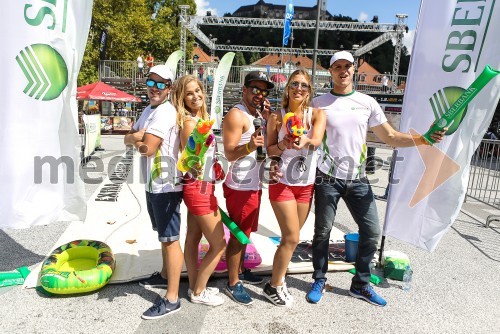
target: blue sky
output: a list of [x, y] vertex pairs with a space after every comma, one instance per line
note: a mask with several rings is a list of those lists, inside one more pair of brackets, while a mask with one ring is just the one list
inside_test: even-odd
[[[410, 51], [413, 35], [417, 22], [420, 4], [421, 0], [345, 0], [341, 1], [337, 0], [327, 0], [327, 10], [333, 15], [341, 14], [358, 20], [370, 22], [374, 15], [378, 15], [380, 23], [397, 23], [395, 14], [408, 14], [408, 19], [407, 23], [410, 29], [410, 33], [405, 38], [405, 44]], [[207, 10], [211, 10], [213, 15], [221, 16], [227, 12], [235, 12], [240, 6], [254, 4], [259, 0], [234, 0], [230, 1], [222, 0], [195, 0], [198, 8], [198, 15], [205, 15]], [[293, 0], [294, 6], [316, 6], [317, 0]], [[263, 0], [267, 3], [278, 4], [285, 4], [287, 0]]]

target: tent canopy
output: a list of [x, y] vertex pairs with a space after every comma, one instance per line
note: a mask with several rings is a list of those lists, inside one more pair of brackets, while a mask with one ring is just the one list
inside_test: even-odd
[[286, 82], [287, 80], [286, 76], [285, 75], [281, 73], [276, 73], [278, 74], [273, 74], [270, 79], [274, 82], [277, 83]]
[[117, 89], [113, 87], [102, 82], [97, 82], [83, 86], [77, 88], [77, 100], [99, 100], [119, 102], [141, 102], [141, 99]]

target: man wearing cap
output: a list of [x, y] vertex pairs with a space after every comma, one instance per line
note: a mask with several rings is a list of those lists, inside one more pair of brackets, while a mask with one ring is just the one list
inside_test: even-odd
[[[380, 227], [377, 210], [372, 190], [364, 172], [362, 166], [366, 158], [366, 135], [369, 127], [384, 142], [393, 147], [407, 147], [426, 143], [422, 137], [399, 132], [391, 127], [376, 100], [365, 94], [355, 91], [353, 87], [354, 59], [350, 52], [340, 50], [331, 57], [329, 70], [333, 83], [333, 89], [328, 93], [314, 99], [313, 105], [324, 110], [327, 118], [326, 123], [325, 137], [320, 148], [315, 189], [315, 228], [312, 246], [313, 252], [314, 282], [305, 299], [312, 303], [319, 303], [325, 290], [326, 274], [328, 267], [328, 253], [330, 234], [336, 213], [338, 201], [343, 198], [359, 229], [359, 247], [355, 265], [356, 269], [349, 292], [351, 296], [364, 300], [376, 306], [386, 306], [386, 301], [373, 290], [369, 283], [370, 275], [370, 263], [377, 249], [380, 236]], [[433, 133], [432, 138], [439, 142], [444, 136], [446, 130]]]
[[180, 205], [182, 198], [182, 186], [179, 181], [182, 175], [176, 168], [180, 144], [180, 137], [176, 122], [176, 110], [168, 101], [171, 86], [174, 78], [170, 69], [165, 65], [157, 65], [150, 69], [146, 82], [148, 95], [150, 102], [133, 128], [125, 137], [124, 141], [127, 146], [134, 146], [141, 154], [141, 174], [146, 186], [146, 196], [147, 208], [152, 224], [153, 230], [157, 231], [159, 240], [161, 244], [163, 265], [161, 272], [154, 273], [151, 277], [139, 283], [146, 288], [168, 288], [165, 297], [160, 299], [142, 315], [142, 319], [156, 319], [180, 310], [180, 302], [178, 296], [179, 284], [183, 261], [183, 256], [179, 242], [180, 232]]
[[[269, 111], [270, 103], [266, 98], [270, 89], [274, 88], [274, 84], [268, 80], [265, 72], [253, 71], [247, 74], [244, 80], [244, 85], [242, 89], [242, 99], [238, 104], [231, 108], [224, 118], [223, 125], [223, 140], [225, 156], [231, 163], [227, 177], [223, 185], [223, 190], [228, 212], [231, 218], [248, 237], [252, 232], [257, 230], [262, 189], [261, 178], [262, 162], [257, 161], [256, 151], [264, 146], [263, 127], [257, 129], [254, 125], [254, 120], [266, 116]], [[229, 281], [225, 291], [236, 302], [249, 306], [253, 301], [247, 292], [242, 283], [258, 284], [262, 283], [263, 279], [252, 274], [249, 269], [245, 269], [243, 261], [247, 245], [243, 245], [231, 234], [226, 250], [226, 259], [228, 266]]]

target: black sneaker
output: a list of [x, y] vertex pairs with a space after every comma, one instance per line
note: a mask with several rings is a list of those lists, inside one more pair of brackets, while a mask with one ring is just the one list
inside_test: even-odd
[[284, 291], [283, 286], [272, 287], [269, 282], [267, 283], [266, 283], [263, 290], [264, 296], [274, 304], [274, 305], [279, 306], [291, 306], [292, 302], [292, 301], [288, 299]]
[[154, 272], [150, 277], [139, 282], [139, 285], [147, 289], [156, 288], [167, 288], [167, 279], [163, 278], [159, 272]]
[[181, 309], [180, 300], [178, 299], [176, 303], [172, 303], [164, 297], [159, 299], [156, 303], [143, 313], [141, 317], [143, 319], [149, 320], [158, 319], [163, 317], [167, 315], [173, 314]]
[[239, 280], [245, 283], [251, 284], [253, 285], [257, 285], [262, 283], [264, 279], [261, 277], [257, 276], [252, 273], [250, 269], [245, 269], [243, 272], [238, 275]]

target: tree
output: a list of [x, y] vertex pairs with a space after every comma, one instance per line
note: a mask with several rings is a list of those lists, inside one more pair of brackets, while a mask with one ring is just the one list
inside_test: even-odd
[[233, 65], [236, 66], [241, 66], [246, 65], [246, 62], [243, 54], [240, 50], [239, 52], [236, 52], [233, 62]]
[[[180, 41], [178, 37], [180, 33], [179, 15], [180, 13], [179, 4], [191, 5], [188, 14], [193, 15], [196, 11], [196, 5], [194, 0], [165, 0], [161, 1], [145, 0], [94, 0], [91, 26], [81, 69], [78, 80], [78, 86], [96, 81], [98, 77], [99, 49], [101, 32], [106, 28], [108, 36], [106, 52], [106, 59], [119, 60], [135, 60], [139, 54], [151, 51], [157, 60], [162, 61], [166, 60], [169, 54], [179, 48]], [[194, 37], [190, 37], [191, 42]]]
[[260, 58], [261, 60], [261, 56], [260, 53], [256, 52], [252, 52], [250, 58], [249, 63], [251, 64], [259, 60]]

